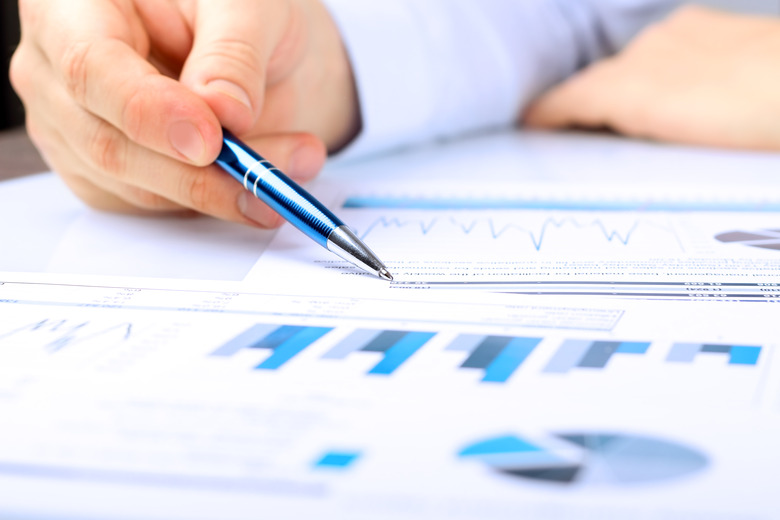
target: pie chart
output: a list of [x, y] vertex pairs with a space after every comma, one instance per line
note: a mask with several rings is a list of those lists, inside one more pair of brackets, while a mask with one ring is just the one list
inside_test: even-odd
[[707, 456], [694, 448], [664, 439], [626, 434], [597, 432], [566, 432], [553, 434], [531, 440], [512, 434], [485, 439], [463, 448], [458, 455], [462, 460], [476, 460], [501, 474], [523, 480], [565, 485], [589, 485], [610, 486], [633, 485], [665, 481], [687, 476], [703, 470], [709, 463]]
[[715, 236], [715, 239], [723, 243], [735, 243], [747, 246], [780, 251], [780, 229], [764, 229], [760, 230], [737, 230], [721, 233]]

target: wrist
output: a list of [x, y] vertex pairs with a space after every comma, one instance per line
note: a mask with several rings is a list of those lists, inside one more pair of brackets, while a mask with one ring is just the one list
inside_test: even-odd
[[350, 143], [359, 134], [361, 127], [361, 119], [359, 101], [351, 61], [336, 23], [322, 2], [316, 1], [315, 25], [322, 28], [321, 41], [312, 43], [320, 48], [321, 52], [315, 52], [315, 63], [319, 70], [319, 81], [312, 83], [314, 90], [312, 99], [323, 101], [322, 105], [312, 107], [320, 115], [317, 119], [319, 128], [314, 129], [314, 133], [322, 138], [329, 153], [336, 153]]

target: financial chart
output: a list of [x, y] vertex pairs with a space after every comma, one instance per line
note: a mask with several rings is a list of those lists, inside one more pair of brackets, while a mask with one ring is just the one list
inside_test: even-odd
[[[496, 504], [508, 511], [554, 503], [570, 513], [594, 505], [579, 490], [594, 489], [614, 513], [648, 492], [658, 493], [657, 511], [712, 511], [698, 500], [723, 484], [738, 488], [742, 461], [731, 458], [734, 439], [753, 431], [749, 458], [773, 446], [772, 419], [780, 410], [776, 361], [777, 343], [753, 332], [774, 312], [765, 304], [754, 310], [712, 301], [710, 315], [739, 316], [746, 328], [730, 328], [727, 320], [699, 320], [689, 307], [658, 307], [651, 301], [580, 307], [496, 297], [484, 304], [469, 293], [449, 296], [445, 313], [432, 312], [431, 300], [411, 298], [375, 306], [349, 305], [349, 299], [181, 289], [79, 285], [79, 300], [90, 303], [87, 312], [75, 305], [74, 293], [63, 286], [8, 281], [0, 286], [0, 409], [8, 422], [0, 433], [0, 483], [20, 496], [34, 488], [65, 483], [73, 489], [70, 498], [50, 502], [83, 513], [95, 486], [111, 487], [104, 500], [138, 498], [131, 510], [141, 514], [159, 491], [194, 515], [229, 496], [233, 517], [261, 506], [299, 516], [327, 507], [347, 518], [379, 515], [379, 504], [406, 504], [413, 499], [412, 517], [451, 517], [452, 507], [485, 508], [484, 518], [503, 518]], [[714, 500], [725, 513], [741, 511], [743, 500]], [[767, 496], [754, 495], [755, 511], [767, 507]], [[688, 323], [665, 332], [652, 323]]]
[[[537, 187], [538, 196], [467, 196], [468, 189], [458, 188], [459, 197], [424, 197], [411, 193], [400, 195], [364, 194], [330, 195], [341, 206], [340, 215], [383, 259], [395, 276], [393, 289], [476, 289], [525, 294], [590, 295], [656, 299], [724, 299], [744, 301], [775, 301], [780, 295], [776, 274], [780, 269], [777, 232], [773, 228], [776, 203], [745, 200], [699, 197], [691, 195], [669, 202], [627, 191], [609, 198], [587, 190], [579, 197], [572, 193], [556, 199]], [[275, 241], [246, 278], [251, 282], [275, 284], [262, 276], [280, 265], [275, 252], [306, 251], [306, 243], [288, 235], [275, 248]], [[313, 251], [306, 258], [344, 278], [354, 278], [355, 270]]]

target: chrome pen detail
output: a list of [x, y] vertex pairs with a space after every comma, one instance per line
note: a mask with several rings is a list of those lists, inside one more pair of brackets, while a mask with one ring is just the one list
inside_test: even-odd
[[255, 152], [228, 131], [223, 129], [223, 146], [216, 163], [254, 195], [313, 240], [342, 258], [368, 272], [386, 280], [393, 280], [385, 266], [367, 246], [337, 217], [321, 203], [267, 160]]
[[389, 281], [393, 280], [392, 276], [381, 262], [376, 256], [355, 234], [351, 229], [344, 225], [342, 225], [331, 232], [327, 241], [327, 249], [344, 259], [379, 277]]

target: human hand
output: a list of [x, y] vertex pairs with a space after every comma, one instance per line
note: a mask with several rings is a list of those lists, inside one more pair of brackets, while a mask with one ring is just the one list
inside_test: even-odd
[[542, 96], [526, 112], [524, 121], [528, 126], [545, 128], [580, 127], [607, 127], [627, 135], [696, 145], [780, 151], [780, 20], [730, 14], [698, 7], [684, 7], [669, 18], [643, 32], [619, 55], [595, 64]]
[[348, 141], [358, 129], [359, 117], [351, 70], [338, 30], [318, 0], [20, 0], [22, 40], [12, 60], [10, 79], [26, 106], [28, 132], [48, 163], [83, 200], [95, 208], [127, 212], [176, 212], [190, 209], [224, 219], [267, 227], [280, 224], [282, 219], [212, 164], [221, 148], [221, 125], [230, 129], [293, 178], [302, 182], [314, 177], [325, 161], [325, 146], [333, 150]]

